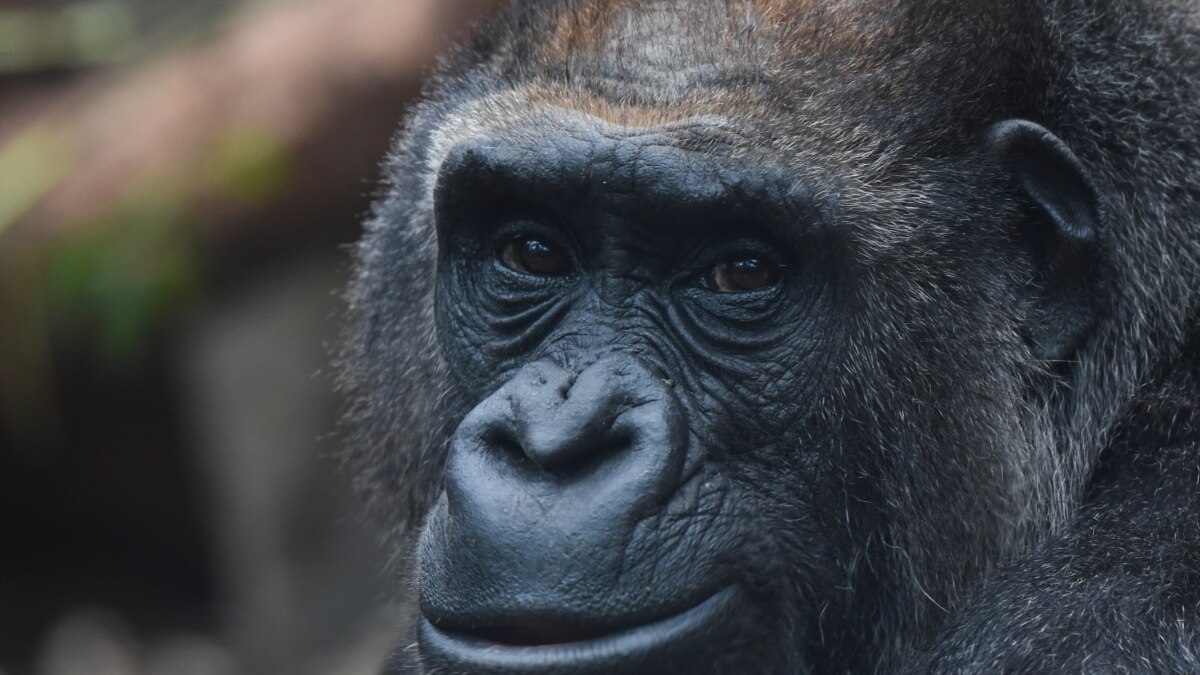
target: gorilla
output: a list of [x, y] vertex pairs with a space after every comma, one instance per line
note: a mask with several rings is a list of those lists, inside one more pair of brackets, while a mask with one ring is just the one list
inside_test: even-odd
[[397, 673], [1200, 673], [1200, 5], [1180, 0], [517, 0], [445, 60], [386, 163], [387, 180], [358, 247], [338, 383], [348, 398], [346, 459], [385, 527], [398, 570], [419, 599], [387, 669]]

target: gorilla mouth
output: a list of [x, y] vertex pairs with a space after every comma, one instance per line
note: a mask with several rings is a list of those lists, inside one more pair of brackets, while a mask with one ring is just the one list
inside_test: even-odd
[[600, 627], [583, 624], [574, 624], [548, 620], [544, 621], [519, 621], [508, 624], [499, 624], [479, 627], [469, 633], [480, 641], [509, 646], [544, 646], [595, 640], [611, 635], [614, 631]]
[[710, 643], [725, 627], [721, 617], [729, 617], [737, 603], [737, 588], [729, 587], [712, 595], [702, 602], [677, 614], [643, 624], [614, 630], [552, 622], [528, 622], [476, 627], [469, 631], [438, 627], [426, 616], [421, 617], [419, 628], [420, 651], [428, 663], [470, 668], [470, 672], [573, 673], [612, 672], [615, 663], [624, 664], [625, 672], [641, 672], [642, 668], [650, 667], [650, 672], [660, 672], [663, 663], [703, 652], [708, 650], [697, 648]]

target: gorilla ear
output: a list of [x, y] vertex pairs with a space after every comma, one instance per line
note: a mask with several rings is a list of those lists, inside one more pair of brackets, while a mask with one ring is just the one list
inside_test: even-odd
[[1026, 337], [1035, 356], [1048, 362], [1068, 359], [1092, 330], [1098, 315], [1097, 277], [1102, 219], [1096, 194], [1079, 161], [1060, 139], [1041, 126], [1025, 120], [1006, 120], [993, 126], [989, 135], [990, 147], [1002, 164], [1013, 173], [1022, 192], [1036, 208], [1035, 217], [1024, 223], [1020, 235], [1030, 250], [1035, 267], [1034, 289], [1035, 311], [1026, 326]]

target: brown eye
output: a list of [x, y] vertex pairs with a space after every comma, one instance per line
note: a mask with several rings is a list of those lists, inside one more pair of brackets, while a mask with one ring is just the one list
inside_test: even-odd
[[757, 290], [777, 283], [781, 275], [781, 266], [765, 260], [754, 258], [746, 258], [718, 263], [704, 276], [704, 284], [709, 290], [719, 292], [741, 292]]
[[501, 251], [500, 258], [504, 265], [513, 270], [520, 273], [539, 276], [563, 275], [569, 268], [569, 259], [562, 250], [541, 240], [531, 237], [522, 237], [508, 242]]

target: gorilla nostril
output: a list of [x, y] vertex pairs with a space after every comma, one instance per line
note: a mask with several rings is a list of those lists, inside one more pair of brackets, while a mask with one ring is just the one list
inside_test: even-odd
[[631, 446], [632, 437], [628, 434], [613, 435], [606, 425], [584, 425], [588, 428], [575, 429], [565, 428], [548, 428], [532, 434], [520, 447], [526, 458], [544, 470], [564, 474], [598, 464]]
[[521, 444], [507, 434], [500, 432], [490, 433], [484, 440], [484, 445], [492, 448], [499, 454], [507, 458], [514, 459], [518, 461], [528, 461], [528, 458]]
[[531, 468], [536, 467], [544, 471], [566, 471], [596, 454], [586, 438], [564, 438], [560, 428], [544, 425], [533, 428], [528, 424], [519, 425], [519, 430], [510, 428], [502, 422], [485, 430], [478, 438], [480, 448], [496, 457], [519, 467]]

